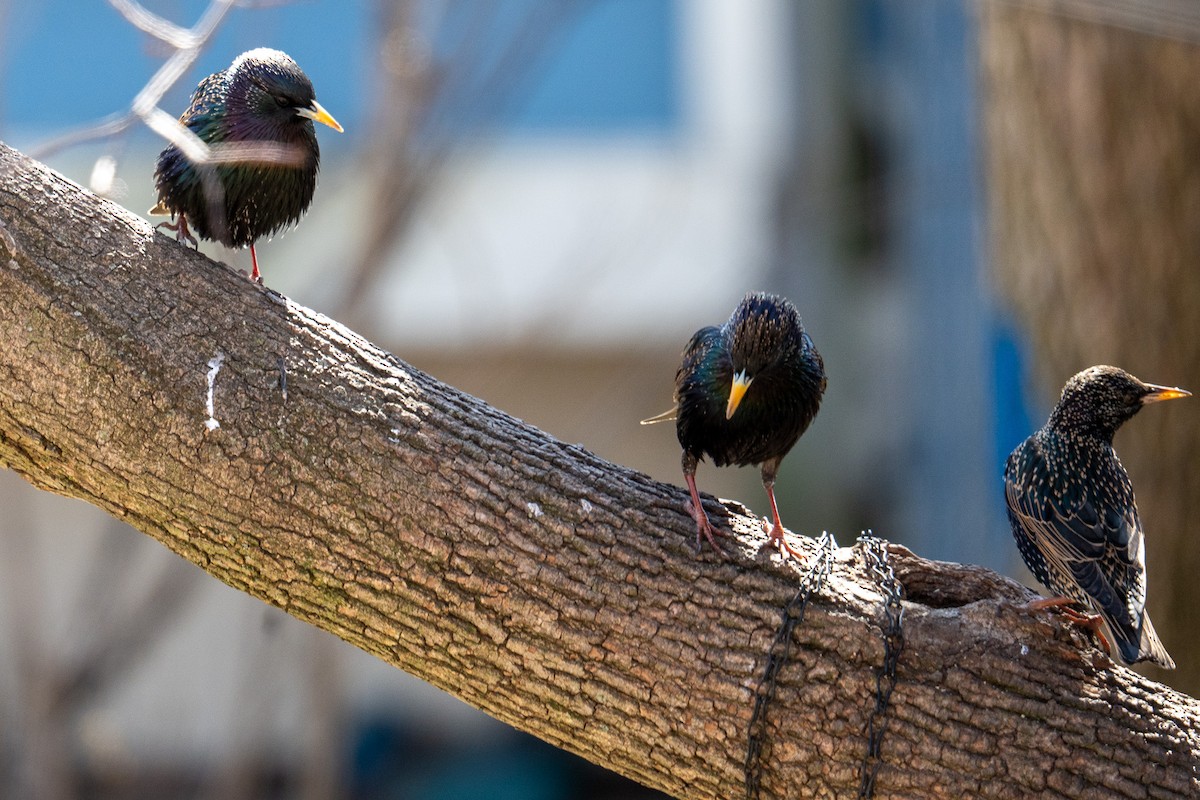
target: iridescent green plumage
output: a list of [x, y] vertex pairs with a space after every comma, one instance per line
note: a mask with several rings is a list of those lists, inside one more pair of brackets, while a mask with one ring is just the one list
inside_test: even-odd
[[177, 231], [177, 238], [190, 239], [189, 226], [199, 237], [234, 247], [250, 247], [254, 264], [252, 278], [259, 278], [254, 242], [296, 223], [313, 200], [320, 157], [313, 121], [319, 121], [341, 131], [341, 127], [316, 101], [311, 81], [291, 58], [280, 51], [262, 48], [243, 53], [225, 70], [202, 79], [179, 121], [211, 149], [217, 161], [208, 165], [195, 164], [174, 142], [160, 153], [154, 174], [160, 202], [151, 214], [170, 214], [179, 221], [164, 226]]
[[721, 327], [705, 327], [695, 334], [686, 348], [676, 377], [675, 410], [656, 419], [675, 418], [677, 436], [683, 448], [682, 466], [692, 499], [692, 514], [697, 524], [697, 545], [702, 535], [717, 549], [711, 524], [700, 503], [694, 477], [699, 461], [708, 456], [716, 466], [759, 464], [772, 510], [771, 538], [786, 552], [791, 552], [784, 539], [773, 489], [778, 466], [816, 416], [826, 385], [823, 361], [805, 330], [797, 310], [788, 300], [774, 295], [749, 293]]

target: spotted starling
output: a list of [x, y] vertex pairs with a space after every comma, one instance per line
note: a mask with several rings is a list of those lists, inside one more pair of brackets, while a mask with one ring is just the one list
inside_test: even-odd
[[178, 221], [159, 225], [177, 232], [176, 239], [195, 244], [189, 225], [199, 237], [233, 247], [250, 247], [253, 268], [251, 278], [261, 282], [254, 242], [296, 223], [312, 201], [319, 164], [319, 150], [313, 123], [314, 119], [341, 132], [343, 127], [316, 101], [312, 83], [292, 58], [277, 50], [259, 48], [239, 55], [228, 68], [201, 80], [179, 122], [213, 150], [214, 161], [207, 167], [196, 164], [173, 142], [158, 155], [155, 176], [159, 200], [151, 215], [170, 215]]
[[1096, 366], [1076, 374], [1066, 383], [1059, 401], [1046, 424], [1017, 447], [1008, 458], [1004, 472], [1008, 515], [1021, 555], [1034, 576], [1057, 597], [1030, 604], [1037, 608], [1076, 603], [1095, 615], [1072, 615], [1073, 620], [1107, 632], [1115, 639], [1120, 660], [1127, 664], [1148, 660], [1170, 669], [1176, 666], [1157, 635], [1145, 608], [1146, 593], [1145, 544], [1131, 481], [1112, 447], [1117, 429], [1148, 403], [1188, 396], [1185, 390], [1148, 384], [1113, 366]]
[[696, 332], [685, 349], [675, 380], [675, 407], [642, 424], [675, 419], [677, 436], [683, 449], [682, 466], [691, 497], [691, 513], [697, 524], [697, 550], [703, 535], [717, 551], [723, 552], [714, 539], [715, 530], [702, 506], [695, 480], [697, 465], [707, 454], [716, 466], [759, 464], [774, 520], [769, 535], [784, 554], [798, 555], [786, 544], [773, 490], [779, 464], [815, 418], [826, 384], [823, 361], [804, 328], [796, 308], [785, 298], [761, 293], [748, 293], [722, 327], [706, 327]]

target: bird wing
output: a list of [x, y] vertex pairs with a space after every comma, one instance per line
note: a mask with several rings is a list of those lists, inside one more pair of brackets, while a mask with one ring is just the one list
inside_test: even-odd
[[710, 387], [713, 382], [714, 356], [720, 355], [714, 351], [728, 347], [728, 340], [723, 329], [710, 325], [695, 332], [683, 353], [683, 359], [676, 374], [676, 433], [685, 450], [690, 450], [698, 456], [708, 447], [706, 429], [710, 417], [717, 412], [713, 409], [724, 409], [727, 396], [723, 397], [715, 394]]
[[687, 398], [688, 394], [704, 388], [710, 376], [706, 374], [709, 368], [710, 353], [713, 349], [725, 346], [726, 340], [721, 328], [709, 326], [697, 331], [690, 340], [684, 351], [680, 366], [676, 373], [674, 398], [677, 407]]
[[710, 326], [696, 332], [685, 347], [681, 365], [677, 371], [673, 406], [666, 411], [640, 421], [641, 425], [647, 425], [676, 420], [679, 412], [681, 393], [693, 380], [697, 368], [714, 342], [714, 336], [719, 340], [720, 330]]
[[[1106, 621], [1123, 649], [1132, 642], [1136, 656], [1146, 593], [1144, 562], [1144, 535], [1127, 476], [1113, 455], [1110, 465], [1084, 462], [1083, 481], [1077, 469], [1061, 469], [1048, 459], [1037, 437], [1032, 437], [1012, 454], [1006, 473], [1006, 497], [1013, 520], [1024, 528], [1061, 586], [1051, 586], [1052, 591], [1077, 586]], [[1077, 593], [1067, 592], [1078, 600], [1086, 599]]]
[[680, 367], [677, 372], [676, 378], [677, 390], [681, 384], [705, 359], [709, 351], [715, 346], [719, 346], [725, 339], [722, 329], [714, 326], [707, 326], [699, 330], [692, 336], [684, 350]]
[[223, 71], [208, 76], [200, 81], [193, 93], [188, 107], [179, 118], [180, 123], [189, 128], [208, 144], [223, 139], [220, 121], [225, 115], [225, 100], [227, 77]]

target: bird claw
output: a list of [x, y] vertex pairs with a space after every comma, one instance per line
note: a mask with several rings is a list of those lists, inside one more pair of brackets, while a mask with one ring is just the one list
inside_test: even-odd
[[726, 535], [712, 528], [711, 525], [698, 527], [696, 546], [696, 552], [698, 556], [702, 551], [701, 533], [707, 539], [712, 548], [726, 560], [730, 559], [728, 553], [721, 547], [717, 543], [713, 535], [723, 536]]
[[787, 543], [783, 528], [772, 523], [769, 518], [765, 517], [761, 519], [761, 524], [764, 531], [768, 533], [769, 539], [766, 545], [774, 544], [778, 547], [781, 557], [786, 559], [790, 557], [795, 559], [802, 564], [806, 559], [805, 555], [795, 550]]
[[697, 555], [702, 552], [702, 536], [707, 539], [712, 548], [724, 558], [729, 560], [729, 555], [717, 543], [714, 537], [719, 536], [724, 538], [727, 534], [714, 528], [705, 511], [701, 508], [697, 509], [694, 503], [689, 500], [687, 504], [688, 509], [697, 525], [696, 548]]
[[156, 231], [163, 229], [174, 232], [176, 241], [185, 243], [190, 245], [194, 250], [198, 250], [198, 241], [191, 233], [186, 222], [186, 217], [180, 214], [175, 222], [175, 216], [172, 216], [172, 221], [164, 221], [155, 226]]
[[1058, 611], [1069, 623], [1092, 633], [1098, 638], [1106, 652], [1111, 652], [1111, 645], [1103, 629], [1103, 618], [1098, 614], [1089, 614], [1072, 607], [1081, 605], [1078, 601], [1065, 597], [1055, 597], [1031, 601], [1026, 607], [1031, 610], [1038, 610], [1053, 609]]
[[237, 271], [241, 276], [259, 285], [265, 285], [261, 274], [255, 274], [243, 269], [238, 268]]

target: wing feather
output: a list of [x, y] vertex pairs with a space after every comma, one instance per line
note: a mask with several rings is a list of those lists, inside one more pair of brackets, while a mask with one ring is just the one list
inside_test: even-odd
[[[1050, 458], [1040, 434], [1035, 434], [1013, 453], [1006, 469], [1006, 498], [1013, 524], [1019, 525], [1045, 562], [1050, 590], [1084, 602], [1102, 616], [1124, 651], [1131, 643], [1135, 656], [1140, 638], [1146, 591], [1144, 564], [1144, 535], [1127, 476], [1114, 454], [1107, 463], [1089, 462], [1088, 481], [1082, 481], [1080, 472]], [[1079, 463], [1071, 457], [1071, 443], [1058, 442], [1053, 451], [1067, 453], [1065, 461]]]

